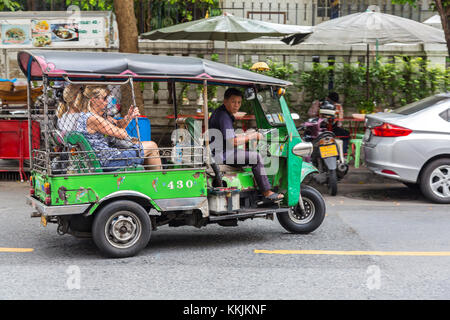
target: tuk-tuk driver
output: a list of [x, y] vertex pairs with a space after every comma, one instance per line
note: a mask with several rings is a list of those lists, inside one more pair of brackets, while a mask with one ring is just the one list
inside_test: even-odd
[[213, 151], [217, 163], [224, 163], [231, 166], [235, 166], [251, 165], [254, 176], [259, 189], [265, 198], [271, 201], [278, 201], [284, 198], [283, 194], [279, 194], [272, 191], [270, 183], [267, 177], [261, 156], [258, 152], [239, 149], [236, 146], [244, 145], [251, 140], [258, 140], [262, 139], [261, 133], [256, 132], [237, 134], [235, 132], [233, 124], [235, 120], [234, 114], [238, 112], [242, 103], [243, 95], [241, 91], [235, 88], [230, 88], [225, 91], [224, 96], [223, 105], [216, 109], [212, 114], [209, 120], [209, 129], [215, 129], [220, 131], [223, 140], [222, 151], [217, 148]]

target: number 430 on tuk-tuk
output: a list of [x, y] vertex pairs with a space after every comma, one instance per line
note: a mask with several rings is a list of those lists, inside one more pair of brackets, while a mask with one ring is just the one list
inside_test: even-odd
[[[32, 150], [30, 192], [27, 201], [34, 209], [33, 217], [41, 217], [41, 224], [55, 223], [59, 234], [69, 234], [79, 237], [91, 237], [101, 253], [109, 257], [127, 257], [135, 255], [148, 245], [152, 232], [165, 225], [202, 227], [211, 224], [234, 227], [241, 221], [256, 218], [277, 219], [283, 228], [292, 233], [301, 234], [310, 233], [320, 226], [325, 216], [325, 203], [319, 191], [302, 183], [306, 176], [318, 170], [301, 158], [312, 153], [312, 145], [301, 140], [284, 97], [285, 88], [293, 83], [199, 58], [116, 53], [73, 52], [33, 50], [18, 52], [18, 62], [31, 90], [33, 82], [42, 82], [44, 88], [43, 105], [28, 101], [29, 126], [37, 121], [41, 128], [41, 150]], [[123, 105], [128, 101], [135, 107], [135, 89], [141, 82], [167, 82], [174, 96], [175, 130], [171, 144], [144, 154], [140, 148], [139, 122], [135, 122], [134, 144], [138, 140], [139, 150], [133, 148], [137, 162], [118, 158], [112, 151], [123, 155], [130, 141], [114, 142], [116, 147], [106, 150], [99, 150], [97, 145], [87, 138], [88, 118], [95, 108], [91, 103], [98, 101], [106, 106], [111, 95]], [[264, 159], [268, 178], [275, 191], [284, 194], [282, 202], [266, 202], [257, 187], [250, 168], [217, 164], [211, 153], [208, 125], [209, 116], [207, 90], [208, 85], [242, 88], [245, 98], [252, 105], [258, 130], [265, 138], [257, 146]], [[177, 99], [175, 95], [177, 83], [203, 85], [203, 120], [177, 118]], [[63, 94], [54, 94], [56, 84], [76, 88], [77, 97], [91, 98], [82, 111], [78, 110], [77, 123], [69, 130], [58, 123], [63, 117], [54, 99], [70, 100]], [[109, 88], [103, 96], [100, 89], [90, 96], [87, 89], [94, 86]], [[96, 118], [99, 122], [119, 124], [121, 120], [108, 120], [106, 111], [104, 120]], [[161, 165], [156, 167], [151, 160], [157, 158]], [[99, 131], [98, 141], [107, 136]], [[112, 158], [120, 160], [111, 166]]]

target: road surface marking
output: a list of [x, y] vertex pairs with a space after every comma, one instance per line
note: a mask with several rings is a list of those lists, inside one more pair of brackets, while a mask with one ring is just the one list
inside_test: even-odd
[[30, 252], [31, 252], [35, 250], [31, 248], [0, 248], [0, 253], [3, 252], [21, 253]]
[[450, 252], [419, 252], [397, 251], [345, 251], [323, 250], [254, 250], [254, 253], [273, 254], [289, 254], [312, 255], [355, 255], [353, 256], [362, 255], [366, 255], [389, 256], [450, 256]]

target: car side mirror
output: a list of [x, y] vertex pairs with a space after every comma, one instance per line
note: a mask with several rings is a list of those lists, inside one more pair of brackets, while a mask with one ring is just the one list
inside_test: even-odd
[[291, 116], [293, 120], [299, 120], [300, 118], [299, 114], [295, 113], [291, 113]]

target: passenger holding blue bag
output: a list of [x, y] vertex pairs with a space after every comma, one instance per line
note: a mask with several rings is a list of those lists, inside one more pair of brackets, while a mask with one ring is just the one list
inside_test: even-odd
[[[89, 112], [82, 113], [78, 119], [75, 130], [82, 133], [99, 156], [99, 159], [103, 167], [120, 167], [144, 164], [155, 170], [161, 169], [161, 160], [159, 156], [158, 146], [152, 141], [140, 141], [134, 137], [130, 137], [125, 129], [132, 120], [140, 115], [138, 108], [131, 106], [127, 114], [123, 119], [117, 120], [106, 116], [108, 105], [108, 99], [110, 93], [105, 86], [86, 86], [83, 91], [83, 105]], [[113, 145], [110, 138], [117, 138], [116, 143], [125, 142], [127, 149], [123, 149], [120, 145]]]

